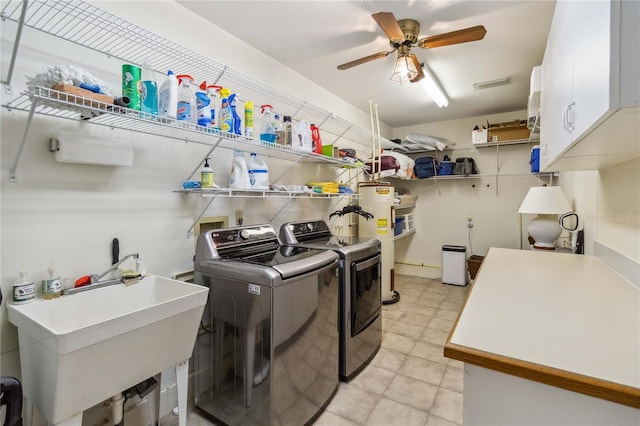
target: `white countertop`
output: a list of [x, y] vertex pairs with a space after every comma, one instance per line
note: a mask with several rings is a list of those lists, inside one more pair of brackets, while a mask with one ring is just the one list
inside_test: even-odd
[[590, 256], [561, 253], [491, 248], [483, 263], [466, 303], [450, 336], [448, 343], [494, 355], [547, 367], [635, 388], [640, 388], [640, 290], [598, 260]]

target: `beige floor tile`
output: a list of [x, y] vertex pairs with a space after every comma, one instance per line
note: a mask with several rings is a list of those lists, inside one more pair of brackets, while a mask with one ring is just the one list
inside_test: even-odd
[[340, 383], [339, 390], [328, 405], [326, 409], [331, 412], [339, 416], [357, 424], [363, 424], [375, 406], [380, 397], [349, 383]]
[[456, 311], [460, 311], [464, 303], [465, 302], [459, 301], [461, 302], [454, 302], [446, 300], [442, 302], [439, 306], [442, 309], [444, 309]]
[[416, 314], [428, 317], [433, 317], [436, 313], [438, 309], [433, 307], [429, 307], [412, 303], [407, 302], [405, 305], [405, 313], [409, 313]]
[[396, 372], [400, 367], [404, 361], [407, 355], [400, 352], [394, 350], [381, 347], [376, 355], [369, 365], [371, 365], [383, 368], [393, 372]]
[[450, 359], [449, 358], [448, 366], [461, 369], [464, 369], [464, 363], [458, 360]]
[[464, 371], [461, 369], [448, 366], [443, 377], [442, 382], [440, 386], [456, 392], [463, 393]]
[[429, 413], [458, 424], [463, 424], [463, 394], [449, 390], [441, 387], [437, 393], [433, 404]]
[[383, 335], [382, 342], [382, 347], [406, 354], [410, 353], [415, 345], [415, 340], [408, 337], [389, 332], [388, 332]]
[[425, 411], [421, 411], [411, 407], [383, 397], [376, 405], [364, 425], [373, 426], [424, 426], [429, 414]]
[[446, 368], [444, 365], [436, 363], [436, 362], [412, 356], [407, 356], [407, 357], [398, 371], [400, 374], [435, 385], [440, 385]]
[[436, 329], [442, 331], [449, 332], [453, 326], [454, 322], [453, 320], [449, 320], [441, 319], [437, 317], [433, 317], [429, 323], [428, 328]]
[[432, 317], [433, 316], [424, 315], [405, 311], [397, 320], [397, 321], [404, 323], [421, 326], [421, 327], [425, 328], [428, 324]]
[[441, 319], [447, 320], [454, 321], [457, 319], [459, 311], [455, 310], [442, 309], [438, 309], [434, 317]]
[[438, 389], [438, 387], [429, 383], [399, 374], [394, 377], [394, 378], [385, 392], [384, 396], [393, 400], [410, 406], [417, 409], [426, 411], [430, 409]]
[[426, 325], [416, 325], [403, 322], [398, 319], [387, 331], [403, 336], [408, 337], [415, 341], [419, 339], [425, 329]]
[[358, 424], [350, 421], [346, 419], [335, 414], [325, 410], [316, 421], [313, 426], [357, 426]]
[[393, 320], [397, 320], [406, 312], [405, 310], [391, 309], [384, 307], [383, 307], [382, 311], [382, 315], [383, 321], [386, 319]]
[[399, 323], [399, 321], [397, 320], [388, 319], [384, 314], [382, 317], [382, 328], [383, 332], [389, 331], [395, 325]]
[[439, 417], [432, 414], [430, 414], [426, 424], [425, 426], [457, 426], [459, 425], [455, 423]]
[[357, 386], [366, 391], [381, 395], [383, 394], [395, 376], [395, 373], [386, 369], [377, 366], [369, 365], [358, 374], [355, 378], [350, 381], [350, 384]]
[[437, 344], [444, 345], [446, 342], [449, 333], [448, 332], [427, 327], [423, 332], [419, 340]]
[[447, 366], [449, 362], [449, 358], [444, 357], [443, 352], [443, 346], [441, 345], [428, 342], [418, 341], [412, 350], [409, 355], [433, 361], [443, 365]]

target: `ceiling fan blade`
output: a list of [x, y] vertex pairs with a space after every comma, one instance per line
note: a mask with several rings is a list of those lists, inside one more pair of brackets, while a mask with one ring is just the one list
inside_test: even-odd
[[439, 47], [462, 43], [480, 40], [484, 38], [486, 31], [485, 26], [480, 25], [447, 33], [426, 37], [419, 40], [417, 44], [420, 48], [430, 48]]
[[404, 36], [403, 32], [398, 23], [395, 17], [392, 13], [388, 12], [379, 12], [371, 15], [373, 18], [389, 38], [392, 44], [396, 41], [398, 43], [404, 41]]
[[376, 53], [359, 59], [351, 61], [341, 65], [337, 66], [337, 70], [345, 70], [364, 63], [369, 62], [376, 59], [382, 58], [387, 56], [395, 50]]
[[415, 54], [411, 53], [409, 56], [415, 65], [418, 72], [417, 76], [410, 80], [411, 83], [417, 82], [421, 80], [425, 76], [424, 73], [423, 69], [417, 58]]

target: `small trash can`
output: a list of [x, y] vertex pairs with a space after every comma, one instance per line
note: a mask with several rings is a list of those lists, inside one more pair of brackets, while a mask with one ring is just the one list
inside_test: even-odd
[[442, 247], [442, 282], [445, 284], [464, 286], [468, 283], [468, 278], [466, 260], [466, 246], [444, 245]]

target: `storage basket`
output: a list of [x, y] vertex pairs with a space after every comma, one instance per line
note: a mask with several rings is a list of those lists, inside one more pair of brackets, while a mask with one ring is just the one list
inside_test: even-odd
[[475, 255], [471, 255], [467, 260], [467, 265], [468, 269], [471, 279], [475, 279], [475, 277], [481, 265], [484, 258], [484, 256]]

